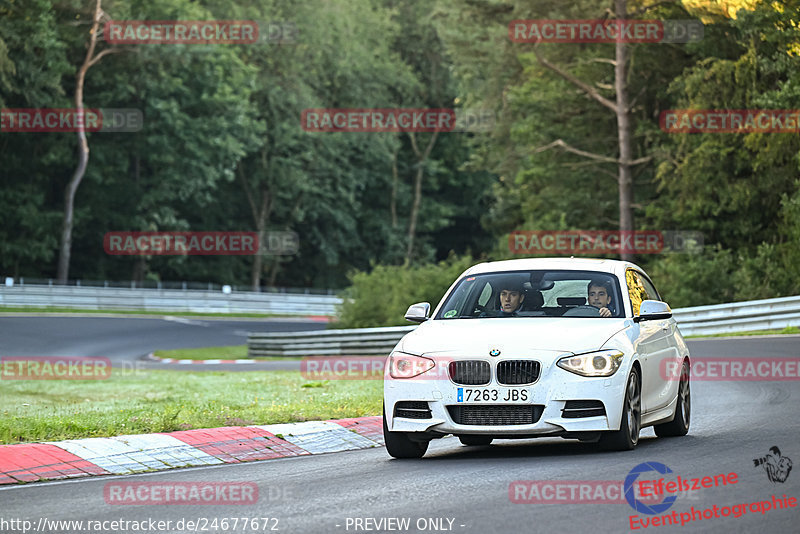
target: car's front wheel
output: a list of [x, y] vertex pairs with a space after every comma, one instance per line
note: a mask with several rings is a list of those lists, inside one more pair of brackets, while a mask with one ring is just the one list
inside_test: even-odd
[[626, 386], [622, 417], [619, 430], [603, 433], [599, 442], [600, 447], [605, 450], [631, 450], [635, 448], [638, 442], [641, 425], [641, 381], [639, 372], [635, 367], [631, 372]]
[[384, 405], [383, 418], [383, 433], [385, 445], [388, 452], [392, 457], [400, 459], [417, 458], [421, 458], [427, 450], [429, 441], [416, 441], [409, 438], [408, 433], [400, 432], [389, 432], [385, 412], [385, 407]]
[[677, 402], [675, 412], [674, 418], [671, 422], [653, 426], [655, 433], [658, 437], [670, 437], [683, 436], [687, 434], [689, 429], [691, 409], [691, 400], [689, 378], [690, 380], [690, 371], [688, 362], [684, 361], [681, 371]]

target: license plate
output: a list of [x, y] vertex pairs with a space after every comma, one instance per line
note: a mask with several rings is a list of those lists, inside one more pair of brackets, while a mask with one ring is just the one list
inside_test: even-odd
[[486, 402], [525, 403], [529, 402], [529, 391], [525, 388], [457, 388], [457, 402], [472, 403], [482, 403]]

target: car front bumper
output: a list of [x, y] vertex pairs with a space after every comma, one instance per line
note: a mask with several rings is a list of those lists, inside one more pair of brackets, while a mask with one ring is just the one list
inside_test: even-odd
[[[539, 379], [534, 384], [521, 386], [508, 386], [495, 383], [494, 376], [490, 384], [483, 386], [470, 386], [456, 384], [447, 378], [428, 379], [423, 375], [410, 379], [394, 379], [387, 376], [384, 389], [385, 411], [389, 430], [396, 432], [411, 432], [435, 434], [466, 434], [516, 438], [586, 433], [619, 429], [628, 368], [625, 364], [611, 377], [584, 377], [559, 368], [552, 362], [543, 365]], [[459, 388], [480, 389], [496, 389], [502, 392], [511, 389], [527, 389], [527, 401], [523, 403], [496, 402], [458, 402]], [[501, 416], [488, 417], [479, 424], [462, 424], [456, 421], [450, 408], [457, 406], [491, 406], [495, 408], [478, 408]], [[606, 414], [584, 417], [564, 417], [564, 409], [569, 401], [579, 400], [601, 401]], [[425, 401], [430, 409], [430, 418], [412, 418], [395, 416], [395, 404], [401, 401]], [[504, 413], [517, 411], [516, 406], [535, 406], [533, 420], [530, 424], [497, 424]]]

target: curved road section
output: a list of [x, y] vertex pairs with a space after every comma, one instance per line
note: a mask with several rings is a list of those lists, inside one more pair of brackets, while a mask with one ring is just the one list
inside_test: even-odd
[[[557, 439], [513, 441], [499, 440], [489, 447], [464, 447], [454, 437], [435, 441], [422, 460], [393, 460], [381, 448], [119, 477], [102, 477], [0, 488], [0, 531], [5, 532], [59, 532], [282, 532], [305, 533], [366, 532], [462, 532], [466, 533], [605, 532], [796, 532], [800, 513], [800, 471], [791, 464], [800, 461], [800, 384], [797, 379], [722, 379], [709, 377], [692, 381], [692, 421], [688, 437], [656, 438], [651, 428], [644, 431], [637, 450], [619, 453], [600, 452], [593, 444]], [[191, 326], [149, 324], [159, 342], [143, 338], [147, 325], [94, 322], [95, 337], [70, 336], [65, 350], [74, 351], [94, 342], [92, 355], [117, 355], [120, 359], [164, 346], [161, 341], [171, 339], [171, 346], [201, 343]], [[688, 341], [695, 363], [738, 358], [770, 358], [785, 364], [800, 359], [800, 335]], [[191, 501], [165, 506], [165, 493], [209, 487], [226, 488]], [[29, 330], [44, 351], [55, 334], [44, 334], [34, 320]], [[236, 343], [219, 331], [208, 340], [220, 345]], [[136, 505], [123, 504], [125, 491], [138, 500]]]
[[236, 370], [299, 369], [298, 362], [265, 361], [249, 365], [222, 364], [213, 366], [168, 364], [157, 362], [147, 362], [141, 358], [156, 350], [225, 346], [246, 344], [247, 332], [280, 332], [317, 330], [326, 328], [326, 323], [301, 319], [221, 319], [170, 317], [160, 318], [92, 317], [0, 317], [0, 355], [34, 357], [71, 356], [105, 357], [110, 359], [114, 367], [129, 367], [135, 364], [145, 368], [187, 370]]

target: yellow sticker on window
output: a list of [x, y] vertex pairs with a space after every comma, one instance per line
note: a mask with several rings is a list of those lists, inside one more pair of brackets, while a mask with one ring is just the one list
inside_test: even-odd
[[626, 281], [632, 306], [634, 316], [638, 316], [639, 314], [641, 303], [647, 298], [647, 294], [643, 284], [635, 271], [629, 269], [626, 272]]

